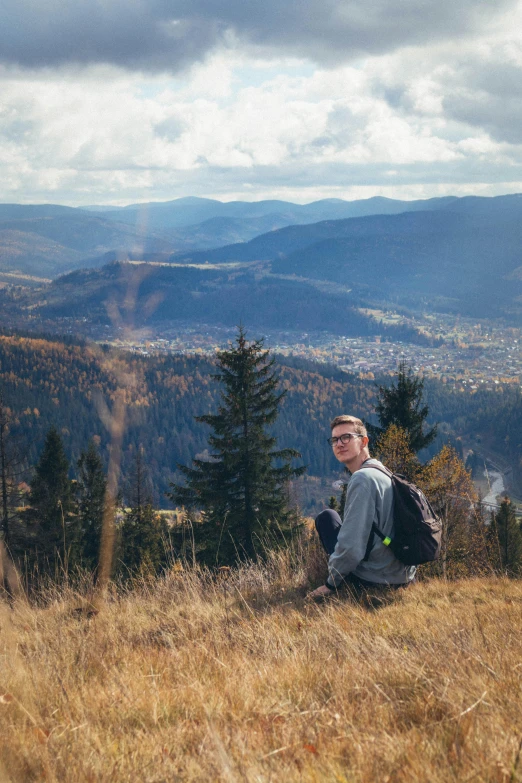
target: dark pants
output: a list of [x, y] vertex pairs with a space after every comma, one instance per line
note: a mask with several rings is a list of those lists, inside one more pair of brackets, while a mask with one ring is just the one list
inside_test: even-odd
[[325, 509], [315, 518], [315, 525], [322, 545], [329, 557], [334, 552], [337, 541], [339, 530], [342, 524], [341, 518], [335, 510], [329, 509]]
[[[340, 528], [342, 524], [341, 518], [337, 512], [331, 509], [326, 509], [315, 518], [315, 525], [322, 545], [328, 555], [332, 555], [335, 549]], [[411, 582], [400, 584], [392, 584], [386, 585], [370, 582], [351, 574], [344, 578], [344, 583], [363, 591], [369, 588], [383, 590], [391, 590], [408, 587]]]

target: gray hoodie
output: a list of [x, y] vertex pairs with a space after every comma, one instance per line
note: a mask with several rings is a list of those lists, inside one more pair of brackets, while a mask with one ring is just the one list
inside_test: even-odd
[[364, 463], [365, 467], [356, 471], [349, 479], [346, 500], [343, 523], [340, 529], [335, 549], [329, 560], [329, 570], [328, 585], [333, 586], [340, 586], [344, 578], [350, 574], [375, 584], [401, 584], [409, 582], [414, 578], [416, 570], [415, 566], [406, 566], [400, 562], [378, 537], [374, 535], [374, 544], [368, 560], [363, 562], [373, 522], [387, 536], [393, 538], [393, 491], [390, 477], [380, 471], [366, 467], [373, 464], [382, 467], [382, 463], [374, 459], [369, 459]]

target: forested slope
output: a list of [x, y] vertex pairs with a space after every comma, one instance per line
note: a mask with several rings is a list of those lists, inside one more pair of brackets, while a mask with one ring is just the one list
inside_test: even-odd
[[[75, 461], [92, 436], [99, 440], [102, 454], [106, 460], [109, 437], [100, 417], [100, 399], [111, 405], [117, 387], [124, 386], [128, 403], [123, 462], [123, 474], [130, 474], [136, 448], [142, 444], [156, 491], [156, 502], [165, 503], [163, 495], [174, 474], [176, 462], [187, 464], [207, 447], [208, 428], [193, 419], [216, 408], [219, 390], [211, 376], [215, 369], [209, 358], [164, 355], [142, 356], [84, 345], [26, 337], [0, 336], [0, 385], [6, 404], [16, 413], [12, 436], [21, 444], [27, 444], [29, 464], [35, 464], [47, 430], [54, 423], [62, 434], [68, 455]], [[281, 384], [288, 392], [274, 430], [280, 445], [299, 449], [310, 474], [323, 477], [339, 469], [326, 443], [330, 418], [342, 411], [370, 418], [376, 398], [376, 385], [329, 366], [288, 358], [280, 364]], [[439, 437], [431, 451], [437, 450], [448, 437], [478, 433], [493, 450], [502, 451], [517, 465], [522, 454], [522, 399], [519, 390], [508, 387], [471, 394], [450, 390], [439, 382], [426, 381], [425, 397], [430, 409], [430, 420], [442, 423]]]
[[[384, 339], [406, 340], [423, 344], [430, 342], [425, 335], [410, 327], [379, 323], [358, 310], [357, 301], [343, 288], [314, 282], [275, 278], [257, 269], [220, 267], [171, 266], [115, 262], [98, 269], [77, 270], [35, 290], [0, 291], [0, 308], [5, 322], [21, 321], [29, 315], [54, 320], [64, 318], [84, 318], [87, 322], [112, 324], [114, 307], [136, 326], [181, 321], [200, 324], [216, 324], [232, 326], [242, 323], [249, 329], [298, 329], [356, 336], [378, 334]], [[128, 310], [132, 301], [132, 313]]]
[[[75, 461], [92, 436], [97, 438], [106, 459], [109, 438], [99, 414], [101, 398], [110, 404], [119, 385], [125, 386], [128, 405], [124, 449], [123, 473], [129, 473], [136, 449], [141, 443], [158, 494], [157, 501], [164, 502], [162, 495], [172, 477], [177, 462], [187, 463], [207, 447], [208, 428], [194, 421], [195, 416], [211, 411], [217, 404], [218, 388], [211, 375], [215, 369], [208, 359], [165, 356], [143, 357], [127, 353], [121, 354], [92, 347], [18, 337], [0, 337], [0, 382], [6, 404], [16, 413], [13, 437], [21, 443], [28, 443], [28, 463], [34, 464], [49, 426], [54, 423], [62, 434], [68, 454]], [[346, 375], [339, 380], [322, 376], [319, 371], [281, 366], [281, 386], [289, 391], [274, 431], [281, 445], [298, 448], [312, 475], [325, 475], [337, 466], [326, 443], [329, 420], [340, 410], [352, 410], [366, 417], [371, 412], [374, 389]], [[125, 378], [121, 377], [120, 358], [124, 362]]]

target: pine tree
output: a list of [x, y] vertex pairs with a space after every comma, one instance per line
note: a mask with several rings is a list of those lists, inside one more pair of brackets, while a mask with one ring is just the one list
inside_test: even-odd
[[79, 533], [78, 538], [78, 556], [81, 563], [88, 569], [95, 570], [98, 563], [107, 482], [101, 458], [93, 441], [91, 440], [86, 451], [82, 452], [77, 464], [78, 472], [77, 482], [78, 520]]
[[407, 432], [409, 440], [409, 447], [415, 454], [429, 445], [437, 435], [437, 425], [425, 432], [422, 430], [429, 411], [427, 406], [422, 404], [424, 381], [413, 373], [411, 369], [402, 361], [399, 366], [396, 384], [392, 384], [390, 387], [378, 386], [378, 394], [379, 400], [376, 406], [380, 427], [369, 425], [369, 432], [374, 437], [378, 437], [393, 424]]
[[125, 578], [140, 573], [157, 573], [166, 565], [167, 557], [168, 527], [162, 517], [153, 507], [151, 503], [147, 503], [139, 508], [133, 508], [125, 512], [125, 517], [120, 529], [120, 543], [118, 557], [119, 564], [117, 569], [120, 575]]
[[522, 534], [520, 525], [515, 516], [515, 507], [509, 498], [505, 497], [502, 501], [498, 512], [492, 514], [488, 537], [491, 558], [498, 571], [509, 576], [522, 575]]
[[69, 465], [60, 436], [55, 427], [51, 427], [47, 434], [43, 449], [31, 484], [31, 517], [37, 526], [37, 545], [40, 567], [54, 569], [57, 563], [66, 564], [67, 554], [76, 538], [74, 504], [71, 483], [68, 476]]
[[219, 564], [232, 563], [244, 557], [257, 559], [260, 541], [281, 541], [282, 535], [291, 522], [291, 512], [287, 503], [286, 487], [290, 479], [303, 473], [304, 467], [293, 468], [290, 461], [301, 456], [293, 449], [275, 449], [276, 440], [267, 430], [276, 420], [285, 392], [278, 391], [278, 380], [274, 367], [275, 361], [263, 347], [263, 340], [247, 341], [244, 329], [240, 327], [235, 343], [218, 354], [217, 361], [219, 372], [213, 376], [222, 384], [221, 403], [216, 414], [200, 416], [197, 420], [210, 426], [212, 432], [208, 439], [211, 452], [208, 459], [194, 458], [192, 467], [178, 466], [186, 480], [185, 486], [173, 484], [173, 492], [169, 495], [177, 504], [204, 510], [204, 522], [199, 533], [205, 549], [207, 562]]
[[328, 507], [330, 509], [334, 510], [338, 512], [339, 510], [339, 503], [336, 496], [332, 495], [329, 500]]
[[119, 566], [119, 573], [124, 578], [141, 573], [156, 573], [166, 564], [168, 532], [167, 525], [161, 516], [154, 508], [152, 504], [152, 494], [148, 472], [143, 461], [143, 449], [140, 445], [136, 453], [134, 469], [130, 484], [131, 507], [126, 513], [120, 529]]
[[128, 479], [124, 493], [129, 505], [140, 515], [143, 508], [147, 505], [152, 505], [153, 501], [153, 487], [149, 471], [144, 459], [144, 447], [140, 444], [137, 449], [135, 454], [133, 468]]

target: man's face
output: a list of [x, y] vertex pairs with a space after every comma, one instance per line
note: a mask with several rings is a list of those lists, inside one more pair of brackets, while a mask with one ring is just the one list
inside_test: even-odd
[[[359, 455], [368, 442], [368, 438], [359, 436], [350, 438], [348, 442], [343, 444], [339, 439], [333, 447], [334, 456], [349, 468], [358, 462]], [[345, 434], [357, 435], [354, 424], [349, 423], [344, 423], [334, 427], [332, 431], [332, 438], [338, 438]]]

